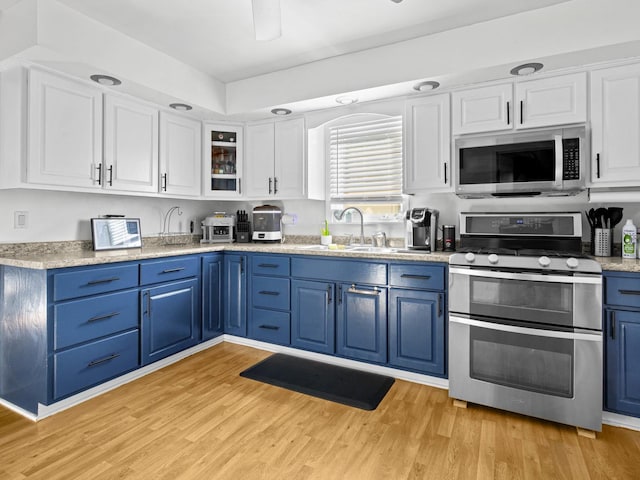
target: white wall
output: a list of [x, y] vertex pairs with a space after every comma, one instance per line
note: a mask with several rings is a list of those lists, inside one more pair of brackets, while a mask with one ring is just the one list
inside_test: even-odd
[[[194, 220], [196, 228], [195, 233], [200, 233], [199, 223], [202, 219], [216, 210], [214, 203], [209, 201], [193, 201], [98, 194], [18, 189], [20, 190], [0, 190], [0, 243], [55, 241], [84, 240], [91, 240], [90, 218], [108, 214], [119, 214], [141, 219], [142, 236], [151, 236], [161, 232], [164, 215], [172, 206], [180, 206], [183, 215], [172, 214], [170, 231], [189, 231], [189, 222]], [[28, 211], [28, 229], [14, 229], [14, 211]]]

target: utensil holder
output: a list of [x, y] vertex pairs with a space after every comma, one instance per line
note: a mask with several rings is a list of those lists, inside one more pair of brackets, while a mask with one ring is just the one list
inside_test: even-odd
[[596, 256], [608, 257], [611, 256], [613, 234], [613, 230], [611, 229], [596, 228], [595, 230], [593, 242], [593, 254]]

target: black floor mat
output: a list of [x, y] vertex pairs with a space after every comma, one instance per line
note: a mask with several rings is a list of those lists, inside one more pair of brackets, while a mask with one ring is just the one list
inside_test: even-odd
[[375, 374], [282, 354], [275, 354], [242, 372], [241, 376], [273, 385], [365, 410], [375, 410], [394, 382], [392, 377]]

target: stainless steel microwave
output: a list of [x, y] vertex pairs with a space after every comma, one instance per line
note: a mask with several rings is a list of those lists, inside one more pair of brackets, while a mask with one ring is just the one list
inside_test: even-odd
[[458, 137], [455, 142], [454, 175], [455, 193], [461, 197], [474, 198], [493, 196], [533, 196], [570, 195], [578, 193], [585, 188], [587, 150], [586, 129], [583, 125], [578, 127], [546, 129], [524, 132]]

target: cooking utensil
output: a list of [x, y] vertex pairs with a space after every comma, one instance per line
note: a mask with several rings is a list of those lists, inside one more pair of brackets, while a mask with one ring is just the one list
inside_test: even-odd
[[608, 208], [609, 216], [609, 228], [614, 228], [619, 224], [623, 217], [623, 208], [617, 207], [610, 207]]
[[601, 207], [601, 208], [596, 209], [594, 213], [594, 224], [595, 228], [604, 228], [604, 217], [607, 211], [606, 209]]
[[594, 225], [592, 217], [590, 216], [588, 211], [586, 209], [585, 211], [585, 215], [589, 224], [592, 230], [594, 227]]

